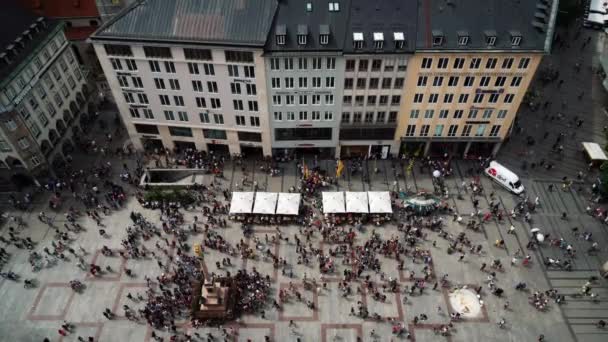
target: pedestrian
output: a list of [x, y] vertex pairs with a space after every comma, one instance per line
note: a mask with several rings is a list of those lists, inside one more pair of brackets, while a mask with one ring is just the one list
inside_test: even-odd
[[482, 263], [480, 270], [480, 271], [484, 271], [487, 265], [486, 263]]
[[515, 229], [514, 225], [511, 225], [507, 233], [510, 234], [515, 234]]
[[462, 254], [459, 258], [458, 262], [459, 260], [459, 262], [463, 261], [463, 260], [465, 256], [465, 254]]

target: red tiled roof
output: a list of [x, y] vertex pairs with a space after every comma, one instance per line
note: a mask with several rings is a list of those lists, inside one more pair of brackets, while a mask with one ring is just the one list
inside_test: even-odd
[[52, 18], [68, 18], [91, 17], [99, 17], [99, 13], [96, 6], [95, 0], [21, 0], [22, 3], [39, 15]]
[[66, 27], [65, 30], [66, 38], [71, 41], [78, 41], [87, 39], [97, 28], [97, 27], [90, 26], [87, 26], [83, 27]]

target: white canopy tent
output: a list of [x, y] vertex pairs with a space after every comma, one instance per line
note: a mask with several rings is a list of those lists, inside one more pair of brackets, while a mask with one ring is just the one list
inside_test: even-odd
[[254, 201], [254, 192], [232, 192], [232, 198], [230, 208], [230, 214], [247, 214], [251, 213]]
[[255, 197], [255, 201], [252, 213], [257, 214], [261, 214], [274, 215], [275, 213], [277, 203], [278, 193], [257, 192]]
[[325, 213], [345, 213], [345, 201], [343, 192], [322, 192], [323, 212]]
[[390, 196], [389, 192], [367, 192], [368, 196], [370, 213], [393, 213]]
[[582, 142], [583, 147], [588, 156], [591, 161], [598, 162], [602, 162], [608, 160], [608, 158], [603, 150], [599, 144], [591, 142]]
[[346, 202], [346, 212], [351, 213], [367, 213], [369, 212], [367, 192], [345, 192]]
[[276, 212], [277, 215], [299, 215], [299, 210], [301, 199], [301, 194], [297, 193], [279, 193], [278, 198]]

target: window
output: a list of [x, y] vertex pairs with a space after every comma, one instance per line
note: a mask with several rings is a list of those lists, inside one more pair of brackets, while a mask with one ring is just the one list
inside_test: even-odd
[[[62, 107], [60, 106], [62, 105], [64, 101], [63, 100], [58, 93], [55, 93], [54, 96], [54, 100], [58, 107]], [[132, 97], [132, 94], [131, 95]]]
[[132, 77], [132, 81], [134, 89], [135, 88], [143, 88], [143, 83], [141, 78], [139, 77]]
[[244, 132], [238, 131], [237, 134], [239, 140], [242, 141], [260, 142], [262, 141], [262, 137], [261, 133], [249, 132]]
[[158, 128], [156, 125], [136, 124], [135, 123], [135, 128], [138, 133], [147, 134], [159, 134]]
[[489, 46], [494, 46], [496, 41], [496, 36], [491, 35], [486, 37], [486, 44]]
[[247, 78], [255, 78], [255, 68], [252, 66], [244, 66], [244, 76]]
[[44, 127], [46, 127], [48, 125], [49, 121], [46, 115], [42, 111], [38, 111], [37, 113], [38, 119], [42, 125]]
[[323, 45], [327, 45], [329, 41], [329, 34], [320, 34], [320, 44]]
[[190, 74], [192, 74], [196, 75], [200, 74], [199, 67], [198, 69], [198, 64], [194, 63], [188, 63], [188, 69]]
[[206, 49], [184, 48], [184, 55], [185, 59], [190, 60], [200, 60], [207, 61], [212, 60], [212, 57], [211, 50]]
[[226, 131], [222, 130], [210, 129], [203, 129], [203, 136], [208, 139], [218, 139], [223, 140], [227, 139]]
[[154, 116], [152, 110], [148, 108], [144, 108], [143, 110], [144, 116], [147, 119], [154, 119]]
[[481, 58], [472, 58], [470, 64], [470, 69], [478, 69], [480, 68]]
[[230, 83], [231, 93], [234, 94], [241, 94], [241, 87], [240, 83]]
[[347, 89], [352, 89], [353, 87], [353, 79], [351, 78], [345, 78], [344, 84], [344, 88]]
[[338, 12], [340, 10], [339, 6], [339, 2], [329, 2], [328, 7], [329, 5], [329, 11], [332, 12]]
[[345, 66], [345, 70], [348, 72], [350, 71], [354, 71], [355, 67], [355, 60], [349, 59], [350, 60], [346, 60]]
[[193, 80], [192, 82], [193, 90], [196, 92], [203, 92], [203, 86], [202, 81], [198, 80]]
[[491, 137], [495, 137], [499, 135], [498, 134], [500, 130], [501, 126], [499, 125], [493, 125], [490, 132], [489, 136]]
[[271, 88], [274, 89], [279, 89], [281, 87], [280, 82], [280, 78], [276, 77], [272, 77], [274, 78], [271, 78]]
[[507, 116], [507, 112], [509, 111], [502, 109], [504, 110], [499, 110], [497, 115], [497, 119], [503, 119]]
[[299, 95], [299, 104], [302, 105], [307, 105], [307, 101], [308, 97], [307, 95]]
[[120, 87], [129, 87], [128, 81], [126, 76], [117, 76], [117, 79], [119, 83]]
[[376, 123], [383, 123], [385, 122], [386, 112], [382, 111], [378, 111], [380, 112], [377, 112], [376, 121]]
[[214, 67], [213, 64], [208, 64], [207, 63], [203, 64], [203, 66], [205, 75], [215, 75]]
[[134, 97], [132, 93], [128, 93], [124, 92], [123, 95], [127, 103], [135, 103]]
[[487, 119], [491, 118], [492, 112], [493, 114], [493, 109], [485, 109], [482, 116], [483, 119]]
[[151, 70], [151, 72], [155, 72], [157, 73], [161, 72], [159, 62], [157, 61], [149, 61], [149, 65]]
[[426, 57], [422, 59], [422, 64], [421, 68], [424, 69], [430, 69], [432, 66], [432, 58], [428, 58]]
[[377, 78], [370, 78], [369, 89], [378, 89], [379, 85], [379, 79]]
[[462, 133], [461, 131], [461, 136], [466, 137], [470, 136], [470, 134], [472, 129], [472, 125], [468, 124], [467, 124], [465, 125], [464, 126]]
[[211, 105], [212, 109], [217, 109], [221, 108], [221, 102], [219, 98], [211, 98], [210, 101], [211, 101]]
[[448, 132], [448, 137], [454, 137], [456, 134], [458, 127], [458, 125], [450, 125]]
[[428, 81], [428, 76], [420, 76], [418, 77], [417, 86], [422, 87], [422, 86], [426, 86]]
[[305, 58], [298, 58], [298, 69], [301, 70], [306, 70], [307, 68], [307, 59]]
[[445, 119], [448, 118], [449, 114], [449, 110], [447, 110], [443, 109], [445, 110], [440, 110], [439, 114], [439, 118], [441, 119]]
[[305, 34], [298, 34], [297, 36], [298, 44], [301, 45], [306, 45], [307, 41], [307, 35]]
[[110, 61], [113, 69], [116, 70], [122, 70], [123, 68], [120, 60], [115, 58], [110, 58]]
[[473, 102], [476, 103], [481, 103], [483, 102], [484, 94], [481, 94], [479, 93], [475, 95], [474, 100]]
[[140, 118], [140, 116], [138, 108], [129, 108], [129, 110], [131, 117], [136, 118]]
[[376, 104], [376, 99], [378, 98], [374, 95], [371, 95], [367, 97], [367, 104], [368, 106], [372, 106]]
[[46, 104], [47, 109], [50, 116], [52, 117], [56, 114], [56, 110], [53, 104], [52, 103], [47, 101]]
[[138, 98], [140, 104], [149, 104], [149, 101], [147, 95], [143, 93], [139, 93], [137, 94]]
[[184, 101], [182, 96], [174, 96], [175, 106], [184, 106]]
[[464, 67], [464, 58], [455, 58], [453, 66], [454, 69], [463, 69]]
[[434, 115], [434, 110], [432, 109], [428, 109], [424, 111], [426, 112], [425, 113], [424, 118], [427, 119], [432, 119]]
[[417, 119], [419, 116], [420, 110], [418, 109], [412, 109], [410, 113], [410, 118], [413, 119]]
[[328, 57], [326, 60], [326, 68], [329, 70], [335, 70], [336, 60], [336, 58], [332, 57]]
[[104, 44], [104, 48], [107, 55], [118, 56], [133, 56], [130, 46], [124, 45]]
[[464, 85], [465, 87], [469, 87], [473, 86], [473, 85], [475, 81], [475, 77], [470, 76], [466, 76], [465, 78]]
[[25, 150], [29, 148], [30, 144], [27, 138], [26, 137], [22, 137], [17, 140], [17, 144], [21, 149]]
[[145, 56], [149, 58], [172, 58], [171, 49], [167, 47], [165, 47], [143, 46]]
[[320, 57], [313, 57], [312, 60], [312, 69], [315, 70], [320, 70], [322, 67], [322, 58]]
[[313, 77], [312, 80], [312, 87], [315, 88], [320, 88], [321, 86], [321, 77]]
[[512, 103], [514, 99], [514, 94], [505, 94], [504, 103]]
[[230, 77], [239, 77], [238, 66], [236, 65], [228, 65], [228, 73]]
[[196, 103], [198, 108], [207, 108], [206, 99], [202, 97], [196, 97]]
[[299, 80], [298, 84], [299, 82], [299, 88], [307, 88], [307, 78], [305, 77], [299, 77], [298, 82]]
[[514, 58], [505, 58], [504, 60], [503, 58], [502, 69], [511, 69], [512, 66], [514, 61]]
[[216, 112], [214, 115], [213, 113], [214, 122], [215, 124], [222, 125], [224, 124], [224, 119], [222, 114], [217, 114]]
[[271, 58], [270, 61], [270, 69], [273, 70], [279, 70], [280, 68], [280, 59], [278, 58]]
[[178, 111], [178, 115], [179, 121], [185, 121], [185, 122], [189, 121], [187, 112], [183, 111]]
[[435, 126], [435, 129], [434, 136], [442, 136], [444, 126], [443, 124], [439, 124]]
[[10, 119], [4, 122], [4, 123], [7, 128], [9, 131], [13, 131], [17, 129], [17, 125], [14, 120]]
[[164, 63], [165, 69], [167, 73], [176, 73], [176, 71], [175, 66], [173, 62], [165, 61]]
[[138, 70], [137, 65], [135, 60], [131, 59], [127, 59], [125, 60], [128, 70], [132, 71], [136, 71]]
[[374, 59], [373, 61], [372, 59], [372, 63], [371, 70], [374, 71], [380, 71], [381, 69], [382, 64], [382, 60], [378, 59]]
[[328, 94], [326, 94], [325, 97], [325, 104], [328, 105], [333, 105], [334, 103], [334, 95]]
[[459, 98], [458, 103], [467, 103], [468, 101], [469, 95], [467, 94], [460, 94]]
[[168, 120], [175, 120], [174, 114], [173, 111], [167, 110], [165, 110], [164, 113], [165, 119]]
[[279, 45], [285, 45], [286, 39], [286, 35], [282, 34], [277, 34], [276, 37], [276, 44]]
[[293, 112], [286, 112], [287, 120], [290, 121], [294, 121], [295, 119], [295, 113]]
[[400, 103], [401, 96], [399, 95], [393, 95], [391, 99], [391, 105], [399, 105]]
[[462, 46], [466, 46], [468, 44], [469, 40], [469, 36], [459, 36], [458, 39], [458, 45]]
[[211, 93], [218, 93], [218, 87], [217, 82], [213, 81], [209, 81], [207, 82], [208, 92]]
[[512, 36], [511, 39], [511, 45], [514, 46], [519, 46], [521, 42], [522, 38], [521, 36]]
[[295, 105], [295, 96], [293, 95], [286, 95], [285, 97], [286, 101], [286, 105]]
[[352, 101], [352, 96], [343, 96], [343, 104], [347, 105], [351, 105]]
[[458, 86], [459, 78], [458, 76], [450, 76], [448, 83], [448, 86], [453, 87], [454, 87]]
[[459, 119], [462, 118], [463, 114], [463, 110], [455, 110], [453, 118], [455, 119]]
[[243, 102], [242, 100], [238, 100], [234, 99], [233, 102], [233, 106], [234, 110], [243, 111], [244, 109]]
[[227, 50], [226, 52], [225, 50], [225, 58], [227, 62], [253, 63], [254, 61], [253, 54], [252, 52], [242, 51], [231, 51]]
[[439, 58], [438, 67], [440, 69], [447, 69], [449, 60], [448, 58]]
[[318, 111], [312, 111], [312, 120], [315, 121], [319, 121], [321, 119], [320, 112]]
[[359, 62], [358, 71], [363, 72], [367, 72], [368, 68], [368, 61], [363, 59], [361, 60], [359, 60]]
[[343, 112], [341, 116], [341, 123], [349, 123], [350, 121], [350, 112]]
[[354, 112], [353, 115], [353, 123], [360, 123], [362, 118], [362, 113], [360, 112]]
[[428, 136], [430, 129], [430, 125], [422, 125], [421, 129], [420, 136], [424, 137]]
[[169, 79], [170, 88], [173, 90], [179, 90], [181, 89], [179, 83], [178, 79]]
[[299, 119], [300, 121], [304, 121], [308, 120], [308, 112], [306, 111], [300, 111], [299, 114]]
[[491, 103], [496, 103], [498, 102], [499, 94], [500, 93], [494, 93], [490, 94], [488, 102]]
[[273, 95], [272, 98], [272, 104], [275, 105], [281, 105], [281, 96], [279, 95]]
[[293, 70], [294, 66], [293, 65], [293, 58], [284, 58], [284, 69], [287, 70]]
[[383, 78], [382, 81], [382, 89], [389, 89], [391, 88], [392, 80], [391, 78]]
[[433, 45], [437, 46], [438, 45], [442, 45], [443, 41], [443, 35], [437, 34], [433, 34]]
[[193, 136], [191, 128], [185, 127], [178, 127], [168, 126], [169, 132], [171, 136], [191, 137]]
[[454, 95], [455, 94], [444, 94], [444, 98], [443, 102], [446, 103], [452, 103]]
[[413, 103], [422, 103], [423, 101], [423, 94], [417, 93], [419, 94], [415, 94]]
[[488, 76], [483, 76], [482, 78], [481, 76], [480, 87], [486, 87], [488, 86], [490, 81], [490, 77]]
[[430, 93], [429, 99], [429, 103], [437, 103], [438, 101], [438, 96], [440, 96], [436, 93], [432, 93], [431, 95]]
[[406, 136], [410, 137], [415, 135], [416, 126], [414, 125], [408, 125], [406, 131]]
[[516, 76], [518, 77], [513, 77], [511, 82], [510, 86], [515, 87], [521, 86], [520, 85], [522, 81], [522, 77], [520, 76]]
[[477, 117], [478, 111], [477, 109], [470, 109], [468, 116], [468, 119], [475, 119]]
[[290, 88], [294, 88], [294, 79], [290, 77], [286, 77], [285, 80], [285, 88], [290, 89]]
[[248, 107], [249, 111], [252, 111], [257, 112], [258, 110], [258, 102], [253, 100], [249, 100], [251, 101], [248, 101]]
[[328, 88], [334, 88], [335, 84], [335, 78], [333, 77], [326, 77], [326, 85], [324, 85]]
[[479, 124], [476, 130], [475, 136], [479, 137], [484, 135], [485, 134], [486, 124]]
[[526, 57], [522, 58], [521, 58], [519, 62], [518, 69], [527, 69], [528, 67], [530, 62], [530, 58]]
[[246, 84], [246, 89], [247, 95], [253, 96], [257, 95], [257, 89], [255, 84]]
[[433, 86], [437, 86], [435, 87], [441, 86], [443, 81], [443, 77], [441, 76], [435, 76], [433, 80]]
[[384, 106], [388, 104], [388, 95], [381, 95], [379, 98], [379, 104], [380, 106]]
[[282, 121], [282, 112], [274, 112], [274, 120], [277, 121]]
[[332, 128], [276, 128], [275, 131], [275, 137], [277, 141], [302, 140], [306, 141], [309, 140], [332, 140]]
[[497, 87], [503, 87], [506, 81], [506, 77], [502, 76], [500, 76], [496, 78], [495, 85]]
[[206, 112], [203, 113], [199, 113], [199, 116], [201, 123], [209, 123], [210, 121], [209, 116], [210, 115]]
[[[74, 78], [70, 75], [67, 79], [68, 79], [68, 83], [73, 90], [76, 86], [76, 84]], [[42, 99], [43, 98], [46, 97], [46, 93], [45, 92], [43, 97], [43, 95], [40, 95]], [[142, 86], [143, 88], [143, 85]]]
[[10, 146], [7, 142], [7, 141], [0, 139], [0, 151], [4, 152], [8, 152], [12, 151], [11, 147]]
[[367, 112], [365, 113], [364, 122], [367, 123], [372, 123], [373, 121], [374, 116], [374, 112]]
[[489, 69], [494, 69], [496, 66], [497, 62], [497, 58], [488, 58], [488, 59], [486, 63], [486, 68]]
[[244, 126], [246, 125], [245, 116], [241, 115], [236, 115], [238, 116], [235, 116], [236, 121], [236, 125], [240, 126]]

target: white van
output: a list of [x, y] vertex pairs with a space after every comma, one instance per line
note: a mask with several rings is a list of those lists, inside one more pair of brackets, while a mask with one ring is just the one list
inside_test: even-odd
[[524, 190], [523, 186], [517, 175], [500, 164], [493, 160], [485, 170], [486, 175], [510, 191], [516, 194], [521, 194]]

